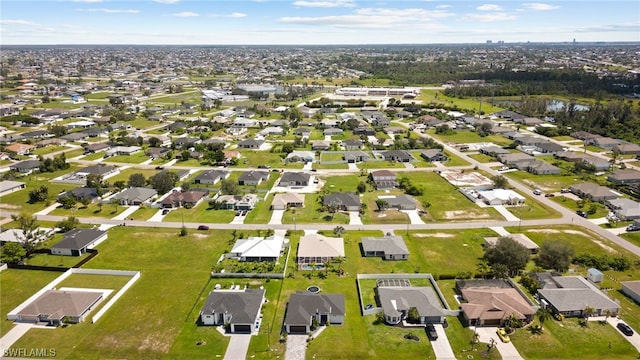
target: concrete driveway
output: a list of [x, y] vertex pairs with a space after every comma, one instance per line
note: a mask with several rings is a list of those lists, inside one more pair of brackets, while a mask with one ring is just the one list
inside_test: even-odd
[[631, 336], [627, 336], [625, 335], [616, 327], [619, 322], [622, 322], [627, 323], [624, 321], [614, 317], [609, 317], [608, 319], [607, 317], [607, 322], [613, 326], [620, 334], [622, 336], [628, 341], [640, 352], [640, 335], [637, 330], [638, 329], [633, 329], [635, 333]]
[[411, 224], [425, 224], [423, 220], [421, 218], [418, 212], [418, 210], [401, 210], [401, 212], [406, 213], [408, 216]]
[[247, 334], [241, 335], [231, 335], [229, 343], [225, 353], [224, 360], [242, 360], [246, 359], [247, 352], [251, 338], [251, 335]]
[[478, 327], [476, 331], [479, 337], [479, 341], [487, 344], [491, 343], [491, 339], [495, 339], [496, 350], [500, 353], [503, 360], [523, 360], [523, 359], [515, 347], [511, 342], [507, 343], [503, 343], [499, 338], [496, 333], [497, 327]]
[[269, 222], [269, 224], [282, 224], [282, 218], [284, 214], [285, 210], [273, 210], [272, 216]]
[[147, 221], [154, 222], [161, 222], [163, 219], [165, 215], [162, 214], [164, 210], [165, 209], [159, 209], [152, 217], [147, 220]]
[[349, 225], [361, 225], [363, 224], [361, 219], [359, 211], [349, 211], [349, 219], [350, 217]]
[[305, 360], [306, 354], [307, 341], [308, 335], [293, 335], [289, 334], [287, 337], [286, 344], [285, 360]]
[[433, 349], [437, 359], [441, 360], [456, 359], [456, 358], [448, 340], [445, 330], [441, 324], [434, 324], [435, 329], [438, 336], [437, 340], [431, 340], [431, 345]]

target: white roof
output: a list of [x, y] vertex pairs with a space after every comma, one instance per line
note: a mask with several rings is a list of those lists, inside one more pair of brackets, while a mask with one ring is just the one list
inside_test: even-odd
[[266, 238], [262, 237], [250, 237], [247, 239], [243, 239], [237, 240], [231, 252], [231, 253], [238, 254], [242, 257], [279, 257], [282, 248], [285, 240], [282, 236], [274, 235]]
[[298, 251], [298, 257], [345, 257], [344, 242], [343, 238], [336, 238], [326, 237], [316, 233], [312, 234], [308, 234], [301, 238], [300, 241]]
[[504, 201], [508, 201], [514, 199], [525, 200], [525, 197], [517, 193], [512, 190], [506, 189], [495, 189], [491, 190], [485, 191], [480, 192], [481, 196], [490, 201], [497, 199]]
[[[24, 238], [24, 232], [20, 229], [8, 229], [1, 233], [0, 234], [0, 242], [21, 242]], [[39, 234], [38, 238], [38, 242], [46, 240], [50, 236], [59, 229], [55, 228], [39, 228], [38, 230]]]

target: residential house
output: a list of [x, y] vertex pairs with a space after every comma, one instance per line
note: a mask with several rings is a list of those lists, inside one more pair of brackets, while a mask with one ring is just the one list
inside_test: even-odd
[[604, 149], [611, 150], [616, 146], [621, 144], [624, 143], [620, 140], [607, 137], [597, 137], [586, 140], [586, 144], [589, 145], [593, 145]]
[[514, 317], [526, 323], [532, 322], [536, 311], [531, 303], [506, 280], [498, 279], [491, 280], [456, 280], [456, 288], [461, 295], [464, 302], [460, 304], [464, 317], [470, 326], [503, 326], [505, 322]]
[[581, 162], [589, 166], [593, 166], [596, 171], [605, 171], [609, 169], [610, 165], [608, 160], [585, 154], [573, 152], [562, 151], [555, 154], [555, 157], [569, 162]]
[[274, 195], [271, 206], [271, 209], [276, 210], [285, 210], [291, 207], [304, 207], [305, 195], [296, 193], [279, 193]]
[[421, 152], [420, 156], [424, 159], [429, 162], [446, 162], [449, 158], [443, 153], [441, 149], [426, 149]]
[[300, 238], [297, 256], [297, 261], [299, 269], [302, 270], [323, 269], [327, 263], [332, 261], [337, 258], [345, 258], [344, 242], [343, 238], [326, 237], [316, 233], [309, 233]]
[[313, 129], [300, 127], [294, 130], [294, 134], [297, 135], [301, 136], [303, 138], [308, 138], [311, 134]]
[[16, 313], [10, 315], [10, 319], [22, 322], [41, 324], [46, 324], [52, 326], [58, 326], [64, 323], [79, 323], [84, 321], [86, 316], [103, 300], [104, 293], [100, 291], [83, 291], [78, 289], [70, 290], [61, 290], [51, 289], [46, 291]]
[[536, 151], [544, 154], [555, 154], [564, 150], [564, 147], [556, 143], [552, 142], [543, 142], [537, 145], [536, 146]]
[[358, 126], [353, 130], [353, 134], [356, 135], [375, 136], [376, 132], [375, 129], [369, 127], [363, 126]]
[[511, 168], [515, 168], [519, 166], [526, 168], [527, 165], [536, 160], [533, 156], [522, 153], [508, 153], [506, 154], [499, 154], [497, 157], [500, 162], [507, 166]]
[[567, 317], [583, 317], [585, 308], [590, 307], [594, 310], [591, 316], [604, 316], [606, 312], [611, 316], [615, 316], [618, 312], [620, 305], [616, 302], [612, 300], [606, 295], [595, 285], [581, 276], [552, 276], [551, 282], [545, 282], [543, 288], [538, 290], [537, 296], [540, 302], [543, 307], [550, 307], [554, 313], [559, 313]]
[[181, 191], [176, 191], [172, 193], [161, 201], [162, 208], [177, 208], [181, 206], [186, 208], [190, 208], [194, 207], [203, 199], [208, 195], [208, 190], [204, 189], [195, 189], [187, 191], [179, 192]]
[[260, 185], [262, 181], [267, 181], [270, 173], [266, 171], [261, 171], [249, 170], [251, 171], [246, 171], [241, 174], [238, 179], [238, 185], [256, 186]]
[[175, 138], [173, 141], [175, 148], [180, 149], [187, 149], [192, 147], [202, 142], [203, 141], [199, 138], [191, 137], [178, 137], [180, 138]]
[[26, 188], [26, 183], [22, 182], [6, 180], [2, 180], [1, 182], [0, 180], [0, 196], [3, 196], [11, 193], [17, 191], [21, 190]]
[[202, 325], [223, 326], [228, 325], [230, 333], [240, 333], [247, 334], [252, 332], [255, 326], [259, 321], [261, 308], [265, 301], [265, 289], [250, 289], [246, 288], [242, 290], [226, 290], [216, 289], [210, 293], [203, 307], [200, 312], [200, 320]]
[[80, 187], [67, 191], [66, 191], [59, 195], [58, 198], [59, 200], [64, 197], [71, 197], [77, 200], [88, 199], [93, 200], [99, 197], [99, 195], [96, 188], [84, 187]]
[[84, 154], [89, 154], [96, 153], [102, 151], [106, 151], [110, 149], [111, 147], [108, 143], [104, 142], [98, 142], [100, 143], [95, 143], [87, 144], [84, 148]]
[[518, 124], [522, 124], [529, 127], [530, 126], [536, 126], [541, 124], [545, 122], [544, 121], [540, 119], [532, 117], [522, 117], [524, 118], [519, 118], [513, 119], [514, 123]]
[[613, 151], [623, 155], [633, 154], [634, 155], [640, 155], [640, 145], [631, 143], [628, 144], [624, 143], [622, 144], [618, 144], [613, 147]]
[[286, 155], [286, 160], [290, 162], [313, 162], [315, 158], [315, 153], [311, 151], [294, 151]]
[[514, 191], [509, 189], [493, 189], [491, 190], [479, 191], [478, 193], [479, 199], [483, 201], [486, 205], [519, 205], [523, 204], [526, 198]]
[[227, 171], [217, 170], [208, 170], [197, 175], [194, 179], [194, 184], [204, 184], [211, 185], [215, 184], [220, 181], [229, 177], [231, 173]]
[[284, 187], [302, 187], [307, 186], [311, 184], [311, 175], [301, 172], [284, 172], [277, 186]]
[[636, 201], [632, 200], [628, 198], [619, 198], [615, 199], [609, 200], [607, 202], [608, 206], [617, 217], [622, 221], [630, 221], [640, 219], [640, 203]]
[[409, 312], [412, 308], [416, 308], [418, 315], [418, 323], [423, 324], [439, 324], [444, 323], [446, 313], [442, 306], [439, 298], [431, 287], [384, 287], [378, 286], [377, 291], [380, 302], [384, 315], [386, 324], [397, 325], [402, 321], [407, 319]]
[[353, 193], [332, 193], [323, 196], [323, 205], [326, 207], [332, 206], [336, 206], [338, 210], [343, 211], [359, 211], [361, 206], [361, 202], [360, 198], [357, 194]]
[[480, 150], [481, 153], [489, 156], [496, 157], [499, 155], [508, 154], [512, 153], [510, 151], [501, 147], [495, 146], [489, 146], [485, 147], [482, 147]]
[[353, 139], [350, 139], [342, 141], [342, 146], [343, 146], [345, 150], [349, 151], [350, 150], [361, 150], [363, 147], [363, 143], [361, 140]]
[[273, 235], [268, 237], [250, 237], [247, 239], [240, 239], [236, 241], [230, 252], [226, 257], [236, 259], [242, 262], [276, 262], [283, 253], [288, 244], [282, 236]]
[[405, 150], [387, 150], [389, 151], [385, 151], [381, 152], [381, 155], [385, 158], [383, 159], [387, 161], [402, 162], [410, 162], [414, 160], [413, 156], [407, 151]]
[[162, 147], [150, 147], [152, 148], [148, 148], [146, 152], [144, 154], [152, 159], [156, 159], [160, 158], [165, 155], [170, 151], [168, 148]]
[[616, 185], [621, 185], [636, 184], [640, 183], [640, 172], [635, 170], [627, 169], [616, 171], [607, 176], [607, 180]]
[[323, 135], [326, 136], [336, 136], [343, 135], [343, 130], [339, 128], [326, 128], [325, 130], [324, 128]]
[[223, 209], [238, 210], [250, 210], [254, 208], [258, 200], [258, 196], [255, 194], [245, 194], [241, 195], [222, 195], [216, 198], [216, 203], [220, 204]]
[[11, 144], [4, 147], [4, 151], [15, 154], [16, 155], [28, 155], [33, 148], [34, 150], [34, 146], [32, 145], [17, 143], [13, 143], [15, 144]]
[[527, 116], [508, 110], [504, 110], [504, 111], [497, 112], [492, 115], [500, 119], [504, 119], [514, 121], [523, 119]]
[[387, 202], [386, 208], [390, 208], [400, 210], [417, 210], [417, 204], [415, 200], [411, 196], [402, 194], [400, 195], [381, 196], [378, 198], [383, 200]]
[[370, 173], [370, 175], [375, 185], [376, 189], [380, 190], [383, 189], [389, 189], [398, 186], [398, 183], [396, 179], [396, 175], [392, 171], [386, 170], [378, 170]]
[[139, 146], [115, 146], [110, 149], [105, 151], [105, 157], [115, 156], [118, 155], [122, 155], [129, 156], [142, 150], [143, 149]]
[[324, 151], [329, 150], [331, 146], [331, 142], [329, 141], [316, 140], [314, 141], [313, 141], [311, 146], [313, 151]]
[[570, 185], [569, 189], [572, 193], [582, 198], [586, 198], [592, 201], [602, 202], [602, 201], [615, 199], [619, 196], [610, 190], [609, 188], [592, 183], [579, 183], [579, 184]]
[[[533, 254], [538, 253], [539, 249], [538, 245], [524, 234], [519, 233], [517, 234], [510, 234], [506, 237], [510, 238], [519, 244], [523, 246], [529, 250]], [[492, 247], [498, 244], [500, 237], [485, 237], [484, 240], [485, 240], [484, 247]]]
[[157, 195], [157, 191], [154, 189], [142, 187], [130, 187], [132, 188], [125, 189], [119, 193], [113, 196], [112, 199], [116, 200], [120, 205], [127, 206], [137, 206], [146, 203], [148, 204], [153, 197]]
[[239, 117], [234, 120], [232, 127], [241, 128], [251, 128], [257, 126], [258, 121], [242, 117]]
[[67, 141], [63, 139], [59, 138], [51, 138], [49, 139], [45, 139], [38, 142], [34, 145], [38, 148], [40, 148], [53, 145], [54, 146], [63, 146], [67, 144]]
[[88, 137], [93, 137], [91, 138], [100, 137], [107, 137], [108, 133], [108, 131], [106, 128], [102, 128], [94, 127], [95, 128], [91, 128], [80, 131]]
[[41, 161], [39, 160], [27, 160], [12, 164], [9, 166], [9, 170], [19, 172], [23, 174], [29, 174], [35, 171], [39, 170], [39, 169], [41, 165]]
[[632, 298], [636, 303], [640, 304], [640, 280], [636, 280], [632, 281], [626, 281], [621, 283], [622, 287], [622, 292], [626, 295]]
[[348, 163], [354, 163], [367, 161], [371, 158], [368, 156], [370, 155], [365, 152], [355, 150], [357, 151], [345, 151], [343, 154], [343, 159]]
[[362, 249], [364, 257], [380, 257], [385, 260], [407, 260], [409, 255], [409, 251], [402, 237], [388, 234], [383, 237], [363, 237], [361, 240]]
[[559, 168], [544, 161], [539, 160], [535, 160], [527, 165], [526, 170], [531, 173], [538, 175], [558, 175], [563, 171]]
[[94, 229], [73, 229], [65, 233], [62, 240], [51, 247], [51, 254], [56, 255], [79, 256], [85, 253], [87, 249], [91, 249], [103, 241], [107, 239], [107, 232], [102, 230]]
[[79, 141], [84, 140], [89, 137], [87, 134], [80, 132], [73, 132], [75, 133], [71, 133], [61, 136], [60, 138], [70, 142], [75, 142]]
[[247, 139], [246, 140], [240, 141], [238, 144], [238, 148], [247, 149], [252, 149], [256, 150], [261, 148], [262, 145], [265, 144], [265, 140]]
[[268, 126], [261, 130], [258, 134], [259, 135], [263, 137], [269, 136], [271, 135], [275, 136], [279, 136], [284, 134], [284, 129], [280, 127]]
[[314, 294], [305, 291], [291, 294], [287, 307], [284, 323], [285, 331], [290, 334], [306, 334], [312, 331], [312, 327], [315, 321], [318, 325], [326, 325], [330, 324], [334, 325], [343, 324], [345, 320], [346, 311], [344, 295], [340, 294]]

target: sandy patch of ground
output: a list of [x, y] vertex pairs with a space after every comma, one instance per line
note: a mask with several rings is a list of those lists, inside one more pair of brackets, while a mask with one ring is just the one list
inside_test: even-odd
[[435, 233], [431, 234], [421, 233], [413, 234], [413, 236], [420, 238], [429, 237], [447, 238], [454, 237], [454, 234], [442, 233]]
[[528, 231], [532, 232], [547, 233], [560, 233], [560, 231], [552, 229], [529, 229]]
[[579, 235], [581, 235], [587, 237], [589, 236], [585, 233], [581, 231], [577, 230], [563, 230], [564, 233]]
[[0, 204], [0, 208], [7, 209], [20, 209], [21, 207], [20, 205], [6, 204]]
[[446, 211], [445, 214], [445, 218], [449, 220], [462, 219], [477, 219], [490, 218], [490, 215], [486, 213], [482, 213], [474, 211], [454, 210], [456, 211]]
[[209, 235], [196, 233], [192, 235], [194, 236], [194, 237], [198, 239], [203, 239], [209, 237], [207, 236]]
[[609, 252], [614, 253], [616, 252], [616, 250], [602, 243], [601, 241], [597, 240], [593, 240], [593, 242], [594, 242], [604, 249]]

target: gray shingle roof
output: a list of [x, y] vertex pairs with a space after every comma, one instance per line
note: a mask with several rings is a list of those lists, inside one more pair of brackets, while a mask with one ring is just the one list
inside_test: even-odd
[[317, 313], [330, 313], [336, 315], [345, 315], [345, 302], [344, 295], [340, 294], [314, 294], [306, 292], [301, 292], [292, 294], [289, 301], [284, 323], [287, 325], [311, 325], [311, 316]]
[[408, 311], [411, 307], [415, 307], [420, 315], [429, 317], [436, 316], [444, 316], [445, 313], [439, 300], [432, 288], [428, 287], [411, 287], [401, 288], [379, 287], [378, 292], [382, 308], [386, 315], [400, 316], [400, 311], [404, 310]]
[[264, 297], [265, 289], [246, 289], [243, 291], [214, 291], [210, 293], [202, 309], [201, 313], [205, 314], [222, 313], [232, 313], [230, 324], [242, 324], [253, 323], [257, 317], [259, 311]]
[[66, 233], [61, 241], [55, 244], [52, 248], [62, 248], [66, 249], [79, 250], [91, 244], [97, 240], [97, 239], [106, 234], [106, 231], [95, 229], [73, 229]]
[[405, 254], [408, 255], [409, 253], [408, 249], [402, 237], [398, 236], [387, 236], [383, 237], [364, 237], [361, 239], [364, 252], [368, 252], [370, 251], [377, 252], [382, 251], [385, 255], [388, 254], [401, 255]]

